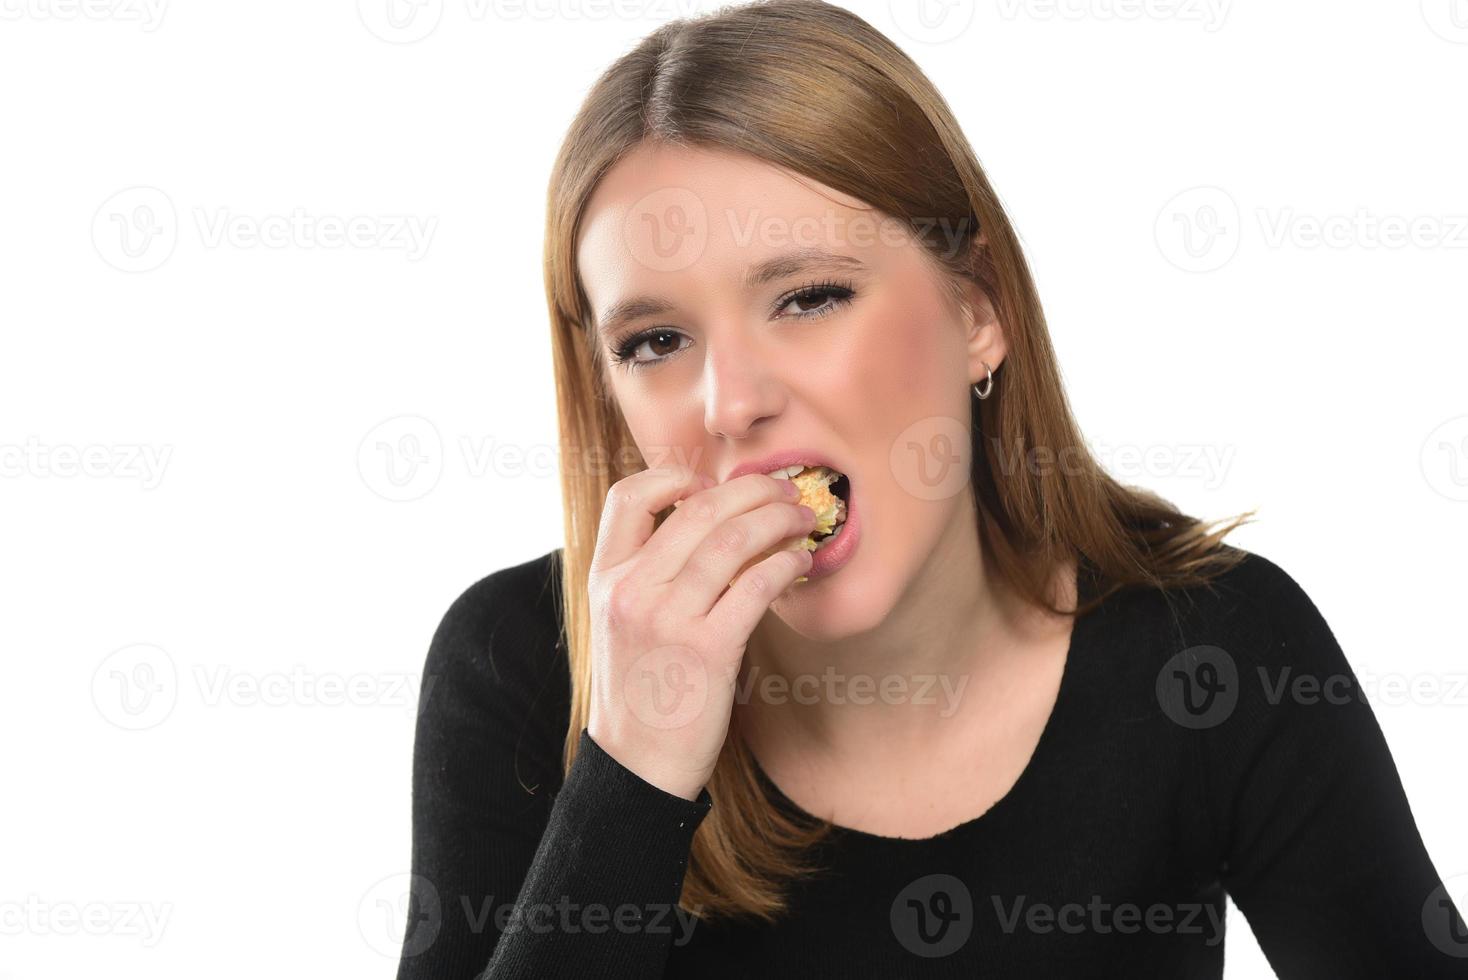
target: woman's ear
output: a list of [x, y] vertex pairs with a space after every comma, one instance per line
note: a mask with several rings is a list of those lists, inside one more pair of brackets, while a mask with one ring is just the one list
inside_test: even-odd
[[988, 376], [990, 371], [997, 370], [1007, 353], [1004, 330], [989, 296], [977, 282], [966, 280], [963, 284], [966, 338], [969, 363], [969, 379], [971, 384], [982, 383]]

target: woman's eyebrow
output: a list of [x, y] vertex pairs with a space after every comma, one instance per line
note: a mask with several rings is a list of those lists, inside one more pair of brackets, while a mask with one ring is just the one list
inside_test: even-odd
[[[866, 265], [855, 257], [814, 246], [809, 246], [789, 251], [765, 260], [750, 267], [744, 277], [745, 290], [749, 291], [777, 280], [816, 268], [837, 269], [854, 272], [865, 271]], [[650, 296], [638, 296], [614, 304], [606, 309], [599, 319], [599, 331], [604, 335], [613, 333], [622, 325], [640, 318], [672, 312], [677, 308], [672, 304], [659, 298]]]
[[808, 246], [781, 254], [751, 267], [746, 273], [745, 284], [747, 290], [766, 284], [771, 281], [819, 267], [841, 269], [855, 272], [865, 270], [865, 265], [855, 257], [814, 246]]

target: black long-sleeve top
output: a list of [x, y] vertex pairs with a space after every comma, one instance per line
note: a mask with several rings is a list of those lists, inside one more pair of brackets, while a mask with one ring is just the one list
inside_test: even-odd
[[[559, 628], [559, 549], [480, 579], [450, 606], [429, 645], [416, 735], [412, 793], [412, 900], [398, 979], [745, 977], [1217, 978], [1223, 975], [1225, 892], [1234, 898], [1277, 974], [1287, 980], [1468, 977], [1468, 931], [1423, 846], [1388, 747], [1341, 648], [1310, 598], [1282, 568], [1253, 553], [1206, 588], [1123, 590], [1076, 621], [1056, 703], [1031, 760], [1012, 789], [984, 814], [928, 839], [890, 838], [839, 827], [813, 852], [822, 871], [789, 884], [790, 912], [775, 926], [699, 920], [676, 905], [694, 832], [716, 801], [706, 790], [692, 802], [655, 788], [608, 755], [582, 729], [576, 761], [563, 780], [559, 755], [569, 723], [569, 672]], [[760, 771], [775, 806], [805, 815]]]

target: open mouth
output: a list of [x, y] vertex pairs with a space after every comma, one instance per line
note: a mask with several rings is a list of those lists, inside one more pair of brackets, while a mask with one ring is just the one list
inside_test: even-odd
[[824, 465], [810, 466], [795, 464], [768, 474], [776, 478], [790, 479], [802, 490], [798, 503], [811, 508], [817, 514], [817, 525], [802, 543], [807, 550], [816, 551], [829, 545], [839, 534], [845, 522], [850, 494], [850, 483], [845, 475]]

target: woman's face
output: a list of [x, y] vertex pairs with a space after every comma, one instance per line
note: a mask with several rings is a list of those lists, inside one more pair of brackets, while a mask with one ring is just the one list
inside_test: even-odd
[[[643, 143], [606, 174], [589, 203], [576, 251], [582, 286], [596, 317], [608, 385], [648, 465], [676, 461], [724, 482], [736, 466], [790, 449], [816, 449], [846, 476], [860, 527], [854, 553], [838, 570], [792, 587], [772, 608], [786, 624], [810, 639], [833, 640], [877, 627], [916, 585], [947, 582], [944, 575], [974, 571], [945, 567], [976, 558], [977, 541], [959, 548], [949, 537], [973, 524], [968, 441], [971, 384], [986, 377], [981, 359], [998, 368], [1004, 344], [981, 290], [969, 288], [970, 314], [946, 301], [936, 265], [896, 222], [840, 192], [743, 154]], [[608, 312], [635, 299], [653, 300], [628, 319], [608, 319]]]

